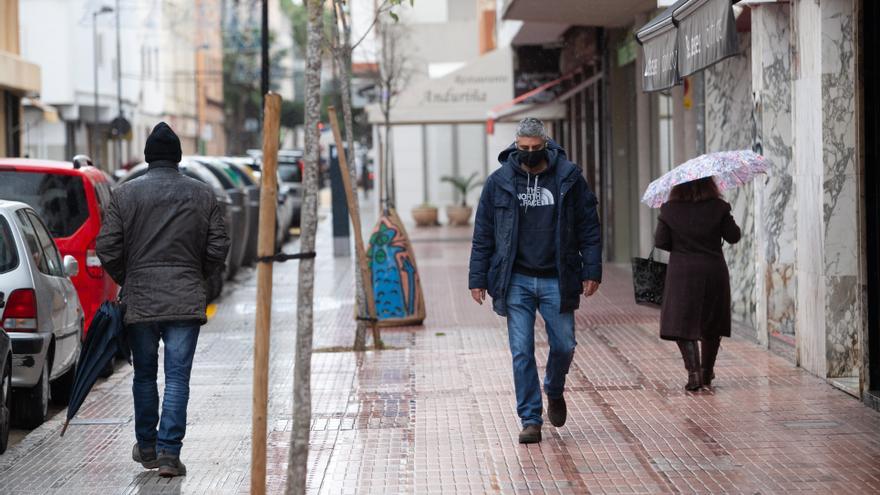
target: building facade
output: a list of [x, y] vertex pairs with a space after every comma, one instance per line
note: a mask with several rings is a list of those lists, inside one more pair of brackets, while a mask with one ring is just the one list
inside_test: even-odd
[[22, 58], [20, 47], [19, 4], [18, 0], [0, 0], [0, 156], [15, 157], [24, 155], [23, 138], [26, 128], [22, 108], [22, 97], [38, 94], [41, 88], [40, 67]]
[[[23, 4], [19, 15], [22, 27], [22, 53], [45, 66], [40, 102], [55, 109], [60, 118], [56, 121], [44, 119], [45, 112], [28, 111], [28, 154], [33, 157], [66, 160], [79, 153], [90, 154], [99, 166], [111, 171], [143, 160], [143, 145], [153, 126], [160, 120], [166, 120], [180, 136], [185, 153], [224, 154], [225, 148], [222, 79], [222, 45], [220, 41], [221, 4], [220, 0], [124, 2], [98, 2], [87, 0], [32, 0]], [[125, 124], [119, 125], [118, 117], [125, 119]]]
[[[449, 0], [434, 2], [415, 2], [414, 7], [401, 9], [399, 25], [391, 24], [387, 29], [394, 30], [391, 41], [401, 47], [406, 76], [399, 94], [395, 94], [390, 113], [390, 138], [385, 138], [384, 117], [378, 105], [368, 106], [369, 121], [374, 125], [374, 149], [387, 149], [389, 165], [388, 183], [394, 204], [403, 217], [408, 218], [410, 209], [424, 205], [439, 207], [441, 221], [446, 221], [445, 207], [462, 201], [452, 187], [441, 180], [445, 176], [484, 178], [498, 167], [497, 155], [512, 142], [516, 123], [521, 111], [532, 106], [516, 99], [514, 75], [515, 56], [512, 47], [496, 31], [496, 2], [470, 0]], [[563, 114], [562, 105], [557, 104], [535, 110], [547, 120], [560, 119]], [[369, 40], [375, 51], [373, 62], [382, 72], [382, 36], [376, 35]], [[369, 49], [355, 51], [356, 61], [370, 64]], [[466, 200], [472, 206], [478, 197], [478, 192], [472, 192]], [[363, 21], [355, 18], [354, 26], [364, 26]], [[374, 163], [381, 163], [378, 153]]]
[[[507, 0], [501, 7], [502, 24], [520, 23], [512, 38], [538, 42], [544, 49], [560, 45], [560, 75], [573, 74], [572, 59], [586, 67], [591, 57], [600, 80], [595, 91], [581, 86], [574, 74], [558, 94], [570, 97], [565, 117], [554, 129], [556, 138], [578, 157], [585, 174], [600, 197], [608, 261], [627, 263], [632, 256], [647, 254], [651, 250], [657, 212], [637, 203], [649, 182], [672, 167], [702, 153], [734, 149], [755, 149], [771, 159], [772, 173], [726, 195], [745, 234], [742, 243], [725, 247], [733, 293], [733, 316], [743, 332], [757, 342], [790, 357], [793, 362], [855, 396], [874, 403], [880, 369], [877, 279], [877, 185], [869, 179], [877, 159], [876, 90], [876, 57], [871, 57], [878, 40], [866, 27], [878, 21], [876, 4], [862, 0], [756, 0], [725, 3], [733, 15], [737, 42], [734, 53], [660, 91], [646, 91], [646, 47], [636, 45], [632, 36], [669, 7], [687, 10], [693, 4], [710, 2], [678, 1], [559, 2], [554, 10], [530, 0]], [[597, 100], [592, 113], [570, 93], [584, 92], [583, 101]]]

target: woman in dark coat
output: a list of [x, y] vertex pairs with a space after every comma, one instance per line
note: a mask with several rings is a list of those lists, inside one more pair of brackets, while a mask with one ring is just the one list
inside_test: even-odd
[[731, 214], [731, 206], [722, 199], [714, 180], [710, 177], [678, 185], [671, 192], [669, 201], [662, 206], [655, 237], [655, 246], [671, 253], [667, 271], [660, 326], [661, 338], [677, 342], [689, 375], [686, 390], [694, 391], [711, 384], [714, 375], [713, 368], [722, 337], [729, 337], [731, 333], [731, 300], [728, 268], [722, 250], [722, 239], [732, 244], [740, 241], [741, 231]]

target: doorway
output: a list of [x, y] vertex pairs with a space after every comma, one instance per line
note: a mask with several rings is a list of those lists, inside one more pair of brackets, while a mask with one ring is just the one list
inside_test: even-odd
[[866, 233], [868, 311], [868, 388], [871, 392], [866, 395], [866, 400], [870, 400], [872, 395], [875, 407], [880, 406], [880, 62], [880, 57], [875, 56], [880, 47], [880, 31], [876, 27], [880, 21], [880, 2], [869, 0], [862, 1], [863, 12], [861, 30], [863, 38], [862, 54], [864, 118], [864, 178]]

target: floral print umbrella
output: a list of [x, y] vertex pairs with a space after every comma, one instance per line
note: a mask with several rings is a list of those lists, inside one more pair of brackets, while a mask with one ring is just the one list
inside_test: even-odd
[[668, 200], [671, 190], [677, 185], [707, 177], [713, 177], [721, 192], [735, 188], [752, 180], [757, 174], [766, 174], [770, 164], [766, 158], [750, 150], [738, 150], [705, 154], [690, 160], [673, 169], [651, 183], [646, 190], [641, 202], [652, 208], [658, 208]]

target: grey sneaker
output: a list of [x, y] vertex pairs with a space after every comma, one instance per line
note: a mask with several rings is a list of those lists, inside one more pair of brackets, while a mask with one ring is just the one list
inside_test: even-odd
[[163, 477], [170, 478], [178, 476], [186, 476], [186, 467], [180, 460], [179, 455], [167, 454], [163, 451], [158, 458], [158, 474]]
[[525, 444], [538, 443], [542, 441], [541, 429], [541, 425], [533, 424], [525, 426], [519, 435], [519, 444]]
[[133, 447], [132, 458], [135, 462], [139, 463], [146, 469], [156, 469], [159, 465], [157, 454], [155, 448], [145, 449], [141, 449], [136, 442]]

